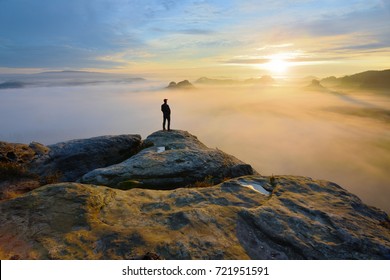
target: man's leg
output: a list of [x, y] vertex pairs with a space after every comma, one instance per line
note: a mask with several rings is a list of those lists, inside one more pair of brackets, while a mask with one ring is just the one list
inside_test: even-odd
[[[165, 128], [166, 121], [166, 118], [167, 117], [163, 116], [163, 130], [167, 130]], [[168, 126], [169, 128], [169, 123]]]
[[168, 131], [170, 131], [170, 116], [167, 117], [168, 123]]

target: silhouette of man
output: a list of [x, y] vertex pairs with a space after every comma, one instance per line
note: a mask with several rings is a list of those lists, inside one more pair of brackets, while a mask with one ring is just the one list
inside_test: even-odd
[[170, 117], [171, 111], [169, 105], [167, 103], [168, 99], [164, 99], [164, 104], [161, 105], [161, 110], [163, 113], [163, 130], [166, 130], [165, 125], [166, 125], [166, 121], [168, 121], [168, 131], [170, 131]]

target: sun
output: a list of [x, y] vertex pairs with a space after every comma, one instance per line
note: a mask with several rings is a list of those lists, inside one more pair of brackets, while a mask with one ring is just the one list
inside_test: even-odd
[[273, 73], [280, 74], [286, 73], [289, 67], [289, 62], [285, 60], [282, 56], [276, 55], [269, 57], [269, 62], [265, 63], [264, 66], [266, 69]]

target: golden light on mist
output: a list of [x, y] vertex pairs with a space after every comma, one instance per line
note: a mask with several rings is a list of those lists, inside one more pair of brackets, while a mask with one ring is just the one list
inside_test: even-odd
[[276, 53], [278, 54], [273, 54], [266, 57], [268, 60], [268, 62], [263, 64], [259, 65], [259, 67], [268, 71], [272, 74], [286, 74], [289, 70], [291, 64], [292, 63], [288, 60], [296, 55], [292, 53]]
[[282, 74], [286, 73], [289, 67], [289, 64], [282, 58], [274, 57], [276, 58], [272, 58], [269, 62], [264, 65], [265, 68], [271, 72], [277, 74]]

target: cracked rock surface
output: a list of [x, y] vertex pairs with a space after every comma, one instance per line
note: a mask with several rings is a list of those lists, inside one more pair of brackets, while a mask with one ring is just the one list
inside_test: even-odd
[[[44, 186], [29, 193], [11, 200], [0, 202], [0, 259], [141, 259], [144, 255], [152, 254], [163, 259], [390, 259], [390, 244], [389, 219], [386, 213], [364, 204], [357, 197], [332, 182], [314, 180], [306, 177], [276, 176], [272, 178], [255, 175], [236, 178], [215, 186], [203, 188], [180, 188], [173, 190], [132, 189], [127, 191], [101, 186], [72, 183], [64, 183]], [[268, 194], [259, 191], [252, 185], [264, 187]]]

